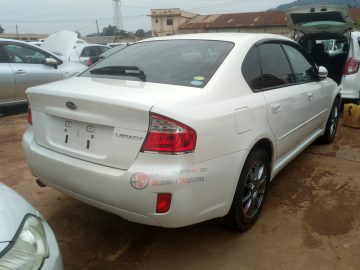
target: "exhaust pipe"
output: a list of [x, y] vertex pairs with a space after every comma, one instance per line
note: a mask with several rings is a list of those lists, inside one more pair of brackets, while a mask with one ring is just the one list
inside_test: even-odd
[[39, 187], [43, 188], [47, 186], [43, 183], [42, 183], [40, 179], [38, 179], [40, 178], [36, 179], [36, 183], [37, 183]]

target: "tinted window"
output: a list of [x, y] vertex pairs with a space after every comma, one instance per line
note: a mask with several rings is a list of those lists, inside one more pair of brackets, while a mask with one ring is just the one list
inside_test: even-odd
[[110, 49], [107, 47], [99, 46], [98, 48], [99, 54], [101, 54], [106, 51]]
[[262, 88], [262, 84], [261, 69], [259, 54], [257, 48], [256, 48], [252, 50], [252, 51], [246, 58], [242, 69], [244, 78], [252, 89], [256, 92]]
[[91, 47], [85, 47], [82, 52], [81, 55], [81, 57], [89, 57], [96, 56], [102, 53], [99, 51], [97, 46], [93, 46]]
[[314, 69], [313, 67], [300, 51], [293, 47], [287, 45], [283, 45], [285, 51], [293, 68], [294, 73], [296, 81], [299, 82], [304, 82], [311, 81], [315, 78], [315, 74]]
[[25, 46], [10, 44], [7, 45], [3, 45], [4, 50], [7, 55], [10, 62], [11, 63], [19, 63], [38, 64], [44, 64], [47, 56], [43, 53], [36, 50]]
[[3, 47], [4, 46], [0, 45], [0, 63], [5, 63], [9, 62], [8, 58], [5, 52], [4, 51]]
[[272, 87], [281, 86], [293, 83], [294, 80], [290, 65], [283, 50], [279, 44], [266, 44], [259, 46], [259, 50], [262, 68], [263, 86], [264, 88], [268, 88]]
[[95, 74], [97, 69], [108, 67], [136, 67], [143, 70], [147, 82], [188, 86], [201, 88], [205, 86], [234, 46], [232, 42], [201, 40], [169, 40], [165, 41], [155, 41], [141, 42], [127, 47], [113, 54], [84, 72], [79, 76], [96, 77], [108, 77], [113, 79], [132, 80], [140, 81], [139, 77], [122, 74], [110, 75], [112, 74]]

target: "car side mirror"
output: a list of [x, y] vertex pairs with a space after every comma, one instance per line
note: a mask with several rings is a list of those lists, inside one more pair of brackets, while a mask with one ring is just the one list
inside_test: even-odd
[[318, 71], [318, 76], [320, 80], [323, 80], [327, 78], [328, 76], [328, 70], [323, 66], [319, 66]]
[[46, 58], [45, 61], [45, 65], [51, 66], [55, 68], [56, 70], [59, 64], [58, 61], [53, 58]]

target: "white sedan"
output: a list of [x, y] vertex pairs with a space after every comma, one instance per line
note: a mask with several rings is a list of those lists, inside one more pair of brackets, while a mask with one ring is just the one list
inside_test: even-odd
[[62, 270], [63, 266], [62, 259], [56, 239], [51, 229], [48, 224], [32, 206], [14, 191], [0, 182], [0, 269], [49, 270]]
[[221, 217], [238, 230], [246, 230], [256, 221], [262, 209], [270, 182], [281, 169], [318, 138], [327, 143], [333, 142], [336, 132], [340, 99], [339, 88], [333, 80], [327, 78], [327, 70], [322, 67], [318, 68], [299, 45], [284, 37], [266, 34], [222, 34], [214, 33], [165, 37], [145, 40], [115, 53], [74, 78], [29, 89], [27, 93], [30, 102], [29, 125], [23, 137], [23, 145], [27, 161], [32, 172], [42, 183], [89, 204], [119, 215], [133, 222], [166, 227], [179, 227]]

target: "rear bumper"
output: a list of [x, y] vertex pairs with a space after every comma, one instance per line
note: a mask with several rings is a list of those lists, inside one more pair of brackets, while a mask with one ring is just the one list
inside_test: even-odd
[[358, 73], [355, 74], [343, 76], [343, 78], [341, 84], [340, 83], [341, 95], [342, 99], [359, 99], [360, 91], [360, 74]]
[[[79, 200], [99, 208], [113, 213], [133, 222], [164, 227], [181, 227], [226, 215], [230, 208], [241, 169], [247, 155], [247, 151], [238, 152], [199, 164], [192, 164], [193, 154], [171, 156], [140, 153], [134, 163], [127, 171], [103, 166], [67, 156], [39, 146], [34, 139], [32, 128], [29, 127], [23, 137], [23, 146], [27, 162], [33, 174], [40, 178], [43, 183]], [[172, 193], [171, 207], [168, 213], [162, 214], [156, 214], [156, 199], [158, 193]], [[133, 184], [133, 175], [138, 173], [147, 175], [147, 186], [143, 188]]]

